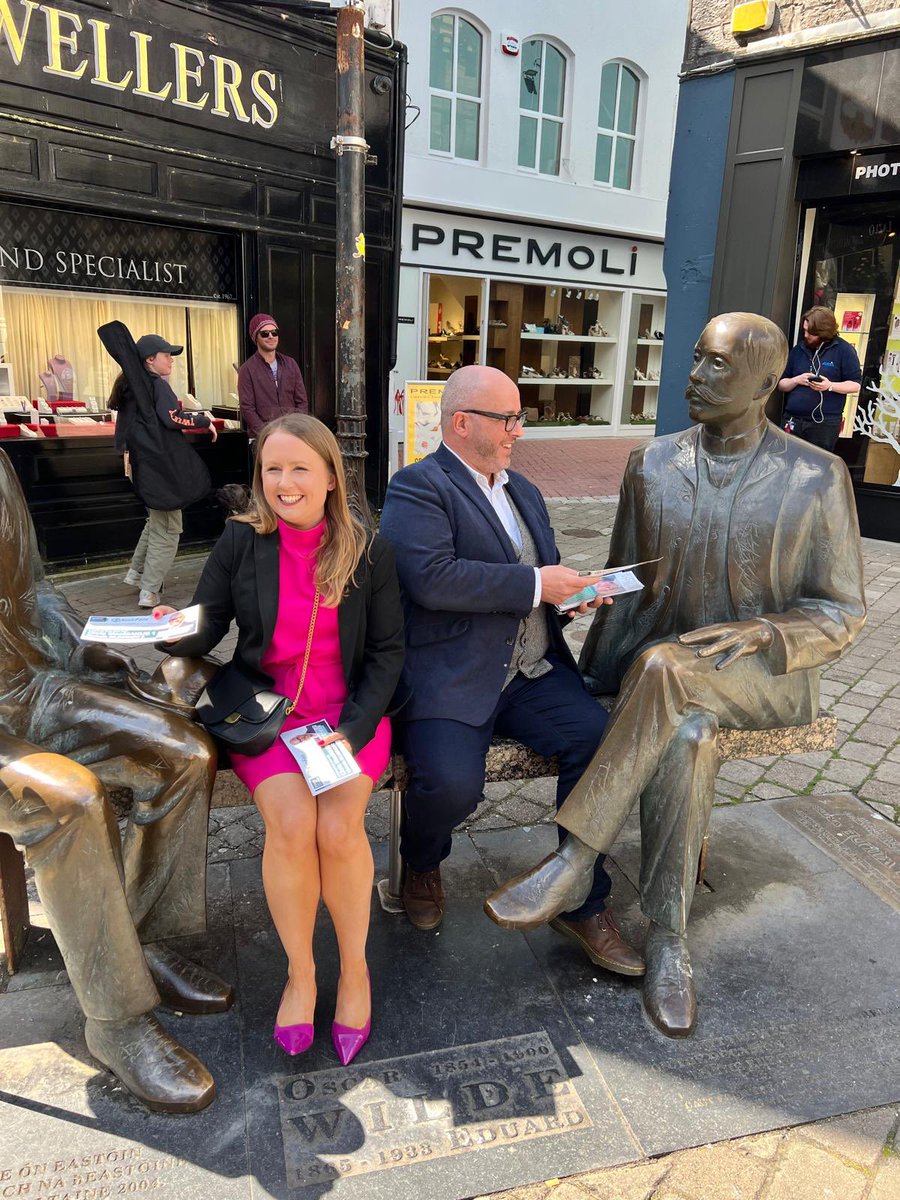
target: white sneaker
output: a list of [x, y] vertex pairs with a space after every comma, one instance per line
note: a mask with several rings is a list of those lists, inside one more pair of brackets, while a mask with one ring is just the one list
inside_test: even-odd
[[160, 597], [158, 593], [149, 590], [141, 589], [137, 606], [144, 608], [153, 608], [160, 604]]
[[142, 573], [131, 568], [130, 567], [123, 579], [123, 583], [128, 586], [135, 587], [140, 587], [142, 580]]

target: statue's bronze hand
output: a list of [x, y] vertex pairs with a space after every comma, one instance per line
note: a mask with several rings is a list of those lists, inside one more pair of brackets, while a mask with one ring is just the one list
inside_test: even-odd
[[715, 665], [719, 671], [742, 656], [751, 655], [771, 645], [774, 635], [771, 626], [763, 619], [752, 619], [746, 621], [711, 625], [679, 636], [679, 643], [686, 646], [703, 646], [697, 652], [698, 657], [710, 657], [723, 652], [727, 652]]
[[126, 676], [137, 674], [137, 668], [133, 658], [116, 648], [98, 643], [80, 643], [75, 649], [69, 661], [68, 668], [70, 672], [76, 675], [102, 676], [104, 682], [114, 682], [124, 684]]

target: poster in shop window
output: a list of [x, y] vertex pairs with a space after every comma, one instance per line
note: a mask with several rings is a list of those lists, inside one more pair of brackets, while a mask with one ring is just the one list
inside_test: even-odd
[[444, 382], [408, 381], [406, 385], [406, 442], [405, 466], [417, 462], [436, 450], [441, 441], [440, 416], [440, 406]]

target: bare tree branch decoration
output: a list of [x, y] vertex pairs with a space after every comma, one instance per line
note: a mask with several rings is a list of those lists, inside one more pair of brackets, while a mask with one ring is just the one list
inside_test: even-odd
[[[878, 398], [864, 410], [861, 406], [857, 408], [854, 421], [854, 430], [876, 442], [889, 445], [900, 455], [900, 395], [893, 381], [883, 381], [880, 387], [870, 383], [868, 390]], [[900, 488], [900, 471], [893, 485]]]

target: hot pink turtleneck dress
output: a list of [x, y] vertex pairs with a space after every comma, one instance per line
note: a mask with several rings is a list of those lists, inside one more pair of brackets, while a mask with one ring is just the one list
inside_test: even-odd
[[[279, 519], [279, 603], [274, 635], [261, 660], [263, 669], [274, 677], [273, 690], [292, 699], [295, 694], [301, 674], [314, 598], [316, 553], [325, 529], [325, 520], [308, 530], [297, 529]], [[283, 725], [283, 732], [323, 717], [336, 729], [341, 710], [348, 694], [341, 657], [338, 630], [338, 610], [320, 601], [304, 687], [295, 710]], [[257, 756], [231, 755], [234, 771], [251, 792], [266, 779], [281, 773], [299, 774], [299, 766], [279, 736], [271, 748]], [[390, 754], [391, 730], [388, 718], [382, 717], [373, 738], [355, 756], [364, 774], [376, 782], [386, 768]]]

